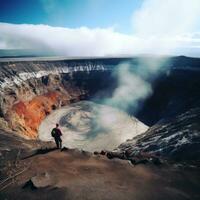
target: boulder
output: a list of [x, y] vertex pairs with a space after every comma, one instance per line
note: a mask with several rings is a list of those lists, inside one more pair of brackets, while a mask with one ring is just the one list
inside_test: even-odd
[[47, 187], [52, 185], [52, 180], [50, 174], [47, 172], [40, 174], [33, 177], [27, 182], [31, 187], [36, 189], [41, 188]]
[[111, 152], [107, 152], [107, 154], [106, 154], [109, 159], [115, 158], [124, 159], [124, 152], [118, 152], [112, 151], [114, 152], [109, 151]]

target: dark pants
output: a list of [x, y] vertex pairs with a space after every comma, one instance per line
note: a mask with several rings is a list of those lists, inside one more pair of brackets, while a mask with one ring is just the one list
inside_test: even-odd
[[57, 145], [57, 148], [62, 148], [62, 139], [59, 137], [54, 137], [56, 145]]

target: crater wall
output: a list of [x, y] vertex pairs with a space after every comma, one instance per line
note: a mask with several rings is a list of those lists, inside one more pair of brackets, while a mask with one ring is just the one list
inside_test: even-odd
[[[27, 59], [23, 61], [8, 59], [0, 59], [0, 128], [13, 131], [24, 137], [33, 139], [38, 137], [38, 128], [41, 122], [51, 111], [74, 102], [82, 100], [86, 100], [95, 96], [100, 98], [111, 95], [117, 84], [116, 78], [112, 76], [112, 72], [119, 63], [126, 62], [130, 62], [136, 68], [138, 58], [89, 58], [87, 59], [53, 60], [37, 59]], [[137, 113], [129, 107], [129, 114], [133, 115], [146, 124], [150, 126], [156, 124], [159, 120], [163, 120], [175, 116], [192, 107], [199, 99], [199, 89], [200, 59], [183, 57], [175, 57], [170, 59], [169, 66], [166, 66], [166, 70], [152, 82], [153, 94], [142, 102]]]
[[82, 59], [77, 60], [47, 61], [8, 61], [0, 62], [0, 118], [1, 116], [0, 125], [2, 129], [11, 129], [23, 136], [27, 138], [37, 138], [37, 133], [39, 125], [44, 118], [52, 111], [60, 107], [82, 99], [86, 99], [92, 96], [100, 90], [104, 91], [113, 85], [114, 81], [111, 81], [111, 71], [117, 64], [127, 59]]

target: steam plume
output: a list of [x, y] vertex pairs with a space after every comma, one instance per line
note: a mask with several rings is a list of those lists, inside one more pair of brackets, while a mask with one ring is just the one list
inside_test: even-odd
[[[200, 10], [200, 2], [196, 0], [189, 1], [185, 0], [181, 1], [177, 0], [169, 0], [164, 2], [160, 0], [146, 0], [138, 11], [133, 16], [133, 24], [137, 37], [143, 38], [144, 42], [140, 48], [145, 52], [151, 52], [153, 55], [158, 53], [171, 55], [181, 46], [177, 39], [178, 35], [190, 32], [194, 30], [198, 22]], [[136, 65], [130, 62], [121, 64], [118, 66], [115, 72], [118, 82], [118, 87], [116, 88], [112, 97], [103, 101], [109, 104], [113, 105], [121, 109], [127, 110], [130, 105], [136, 112], [138, 107], [139, 102], [149, 96], [152, 92], [150, 80], [158, 74], [160, 70], [167, 66], [168, 58], [166, 57], [153, 58], [147, 57], [145, 58], [141, 57]]]

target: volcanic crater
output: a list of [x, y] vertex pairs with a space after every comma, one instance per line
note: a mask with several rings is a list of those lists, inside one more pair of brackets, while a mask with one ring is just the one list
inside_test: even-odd
[[[123, 150], [132, 148], [136, 149], [144, 149], [147, 151], [157, 153], [162, 155], [175, 154], [183, 150], [182, 145], [178, 145], [179, 140], [186, 136], [184, 144], [191, 145], [196, 150], [191, 155], [195, 155], [198, 148], [194, 147], [193, 138], [199, 138], [198, 132], [199, 128], [197, 124], [198, 120], [199, 96], [199, 88], [200, 84], [199, 77], [199, 59], [183, 57], [179, 57], [167, 58], [170, 60], [155, 77], [149, 77], [147, 80], [151, 86], [153, 91], [148, 97], [137, 102], [139, 109], [135, 110], [135, 102], [124, 111], [123, 110], [112, 113], [111, 105], [102, 105], [102, 99], [111, 98], [118, 85], [118, 81], [115, 75], [115, 69], [123, 63], [129, 63], [133, 70], [138, 71], [141, 58], [95, 58], [56, 60], [32, 59], [21, 61], [9, 59], [0, 61], [0, 94], [1, 92], [0, 100], [1, 104], [0, 109], [0, 125], [3, 130], [14, 132], [20, 136], [29, 139], [39, 139], [38, 131], [41, 124], [44, 136], [40, 133], [40, 138], [44, 139], [54, 124], [59, 121], [67, 133], [74, 128], [80, 128], [82, 123], [82, 129], [89, 129], [87, 130], [76, 130], [75, 138], [77, 135], [77, 142], [81, 131], [85, 132], [88, 138], [92, 130], [94, 135], [101, 132], [105, 135], [108, 130], [100, 131], [100, 129], [106, 129], [102, 125], [101, 121], [94, 112], [95, 109], [99, 111], [108, 109], [110, 111], [103, 113], [104, 121], [104, 126], [111, 117], [124, 114], [124, 118], [119, 118], [116, 124], [127, 122], [127, 132], [125, 128], [119, 133], [120, 128], [116, 128], [116, 135], [121, 135], [122, 140], [117, 139], [116, 147], [121, 143], [136, 136], [142, 137], [138, 142], [137, 148], [133, 138], [133, 144], [128, 143], [120, 146]], [[175, 137], [177, 145], [177, 151], [169, 145], [170, 141], [166, 139], [172, 134], [171, 129], [176, 132], [176, 128], [172, 128], [174, 123], [180, 124], [177, 120], [179, 115], [181, 115], [186, 118], [185, 123], [189, 120], [190, 115], [185, 113], [193, 112], [190, 110], [195, 110], [196, 118], [189, 123], [192, 128], [183, 130], [188, 133], [185, 135], [179, 134], [180, 137]], [[71, 111], [66, 115], [73, 115], [70, 120], [76, 119], [79, 123], [71, 122], [72, 127], [66, 127], [67, 121], [63, 126], [63, 121], [67, 116], [61, 116], [52, 119], [50, 123], [46, 123], [45, 129], [43, 121], [48, 116], [60, 109], [64, 110], [69, 108], [72, 105]], [[140, 130], [131, 129], [133, 119], [138, 120], [138, 124], [144, 124]], [[164, 140], [158, 144], [156, 139], [158, 135], [166, 129], [171, 131], [164, 134]], [[155, 145], [151, 145], [144, 146], [150, 142], [140, 142], [150, 137], [149, 141], [153, 140], [155, 134]], [[81, 109], [77, 112], [75, 108], [78, 104], [72, 104], [76, 102], [82, 102]], [[148, 131], [147, 137], [140, 134], [145, 131], [148, 126], [151, 127]], [[103, 145], [102, 148], [110, 149], [109, 145]], [[149, 60], [154, 64], [157, 58], [155, 58]], [[85, 149], [92, 150], [86, 143]], [[84, 103], [83, 100], [91, 101], [91, 103]], [[164, 141], [168, 141], [167, 145], [164, 145]], [[88, 116], [83, 119], [83, 114]], [[150, 58], [142, 58], [148, 61]], [[84, 110], [86, 106], [90, 110]], [[195, 131], [196, 136], [192, 137]], [[146, 70], [144, 66], [141, 70]], [[114, 140], [111, 133], [110, 137]], [[99, 125], [101, 128], [97, 131]], [[84, 148], [83, 144], [80, 148]], [[92, 121], [88, 122], [89, 118]], [[196, 146], [200, 145], [195, 143]]]
[[[134, 198], [139, 200], [172, 199], [189, 199], [196, 200], [200, 198], [199, 189], [200, 135], [200, 97], [199, 93], [200, 83], [200, 58], [177, 57], [167, 58], [169, 60], [158, 73], [145, 79], [150, 86], [152, 93], [136, 102], [130, 103], [126, 109], [111, 104], [103, 100], [112, 98], [119, 85], [116, 75], [116, 68], [123, 67], [123, 63], [129, 63], [133, 72], [144, 72], [146, 66], [140, 68], [139, 61], [147, 58], [106, 58], [50, 59], [40, 58], [1, 59], [0, 66], [0, 170], [0, 199], [54, 199], [58, 197], [62, 199], [93, 199], [97, 197], [101, 199], [130, 199]], [[58, 121], [63, 132], [63, 143], [64, 147], [61, 152], [55, 149], [55, 144], [51, 142], [50, 131]], [[131, 91], [122, 95], [133, 95]], [[138, 85], [137, 91], [142, 90]]]

